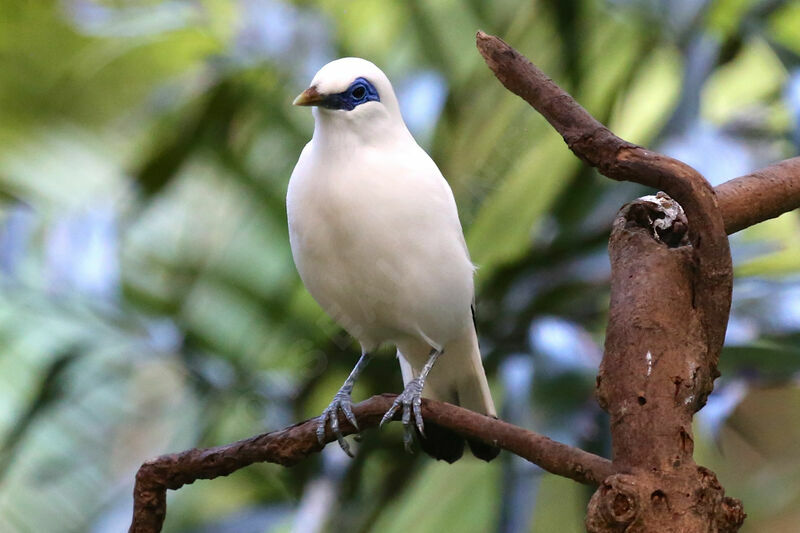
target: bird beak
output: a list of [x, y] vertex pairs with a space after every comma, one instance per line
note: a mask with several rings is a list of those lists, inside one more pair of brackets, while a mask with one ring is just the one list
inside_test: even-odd
[[324, 101], [325, 95], [319, 93], [315, 86], [311, 86], [295, 98], [292, 105], [299, 106], [315, 106]]

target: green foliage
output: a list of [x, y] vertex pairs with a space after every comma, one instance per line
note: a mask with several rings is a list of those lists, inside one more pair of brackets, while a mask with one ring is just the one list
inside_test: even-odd
[[[127, 526], [134, 470], [148, 457], [196, 446], [218, 445], [317, 415], [355, 363], [357, 350], [303, 290], [290, 258], [283, 197], [290, 172], [313, 127], [309, 113], [289, 105], [317, 67], [334, 56], [362, 55], [382, 66], [400, 89], [422, 71], [437, 72], [446, 98], [427, 147], [454, 188], [473, 260], [479, 265], [479, 328], [495, 395], [524, 412], [517, 422], [602, 453], [609, 453], [605, 421], [592, 399], [593, 357], [602, 341], [608, 295], [605, 241], [615, 209], [644, 191], [600, 178], [575, 158], [541, 117], [496, 82], [473, 47], [477, 28], [500, 34], [573, 93], [590, 111], [630, 140], [655, 147], [667, 139], [667, 125], [696, 96], [699, 106], [691, 117], [736, 136], [758, 165], [793, 154], [793, 115], [781, 91], [799, 64], [798, 3], [719, 1], [682, 26], [667, 2], [600, 1], [386, 2], [181, 1], [5, 0], [0, 9], [0, 531], [118, 531]], [[289, 531], [300, 514], [317, 510], [330, 531], [492, 531], [502, 521], [501, 492], [508, 487], [509, 457], [487, 464], [466, 460], [451, 466], [404, 454], [397, 427], [365, 434], [356, 460], [344, 461], [336, 449], [291, 469], [262, 464], [224, 479], [197, 483], [171, 495], [165, 532], [246, 530], [225, 524], [262, 512], [253, 530]], [[717, 470], [730, 493], [744, 498], [749, 531], [792, 531], [800, 492], [797, 448], [782, 436], [800, 411], [792, 376], [800, 369], [795, 322], [776, 326], [767, 304], [778, 291], [736, 303], [733, 310], [759, 326], [754, 334], [726, 349], [721, 366], [725, 378], [758, 378], [718, 435], [698, 431], [699, 458]], [[738, 275], [744, 282], [766, 277], [778, 288], [790, 285], [800, 268], [797, 212], [744, 231], [734, 239]], [[529, 531], [582, 531], [582, 511], [590, 494], [584, 487], [547, 475], [529, 495]], [[567, 361], [531, 339], [531, 321], [555, 314], [583, 333]], [[400, 375], [389, 351], [370, 365], [356, 390], [356, 398], [400, 389]], [[698, 35], [710, 38], [718, 52], [694, 95], [686, 83], [691, 44]], [[513, 353], [535, 364], [534, 391], [517, 397], [503, 367]], [[314, 490], [339, 494], [312, 510]]]

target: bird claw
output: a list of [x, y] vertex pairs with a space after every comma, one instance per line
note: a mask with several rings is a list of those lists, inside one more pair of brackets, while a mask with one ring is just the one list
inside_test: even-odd
[[339, 417], [338, 413], [341, 409], [346, 418], [353, 426], [357, 430], [359, 429], [356, 418], [352, 409], [352, 403], [350, 393], [346, 391], [340, 390], [326, 409], [320, 415], [316, 431], [317, 439], [321, 445], [325, 445], [326, 429], [328, 420], [330, 420], [330, 427], [343, 451], [352, 458], [353, 454], [350, 450], [350, 446], [344, 437], [339, 426]]
[[391, 407], [385, 414], [380, 423], [380, 427], [393, 418], [398, 409], [402, 408], [402, 421], [404, 428], [404, 436], [403, 440], [406, 451], [412, 454], [413, 432], [411, 418], [413, 413], [415, 426], [424, 439], [424, 425], [421, 408], [422, 396], [422, 390], [425, 383], [418, 378], [410, 380], [404, 390], [394, 401]]

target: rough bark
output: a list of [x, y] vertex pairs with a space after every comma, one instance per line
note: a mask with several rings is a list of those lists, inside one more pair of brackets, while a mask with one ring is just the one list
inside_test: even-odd
[[736, 531], [744, 518], [741, 503], [726, 496], [713, 473], [695, 464], [693, 457], [692, 418], [712, 389], [715, 366], [708, 356], [708, 340], [701, 314], [704, 309], [696, 304], [695, 284], [698, 271], [692, 247], [685, 238], [686, 222], [681, 216], [665, 224], [665, 213], [652, 202], [636, 201], [624, 207], [613, 224], [609, 250], [612, 267], [610, 312], [604, 356], [597, 379], [598, 402], [611, 416], [614, 465], [621, 473], [607, 479], [593, 497], [587, 512], [587, 529], [592, 532], [628, 531], [681, 532]]

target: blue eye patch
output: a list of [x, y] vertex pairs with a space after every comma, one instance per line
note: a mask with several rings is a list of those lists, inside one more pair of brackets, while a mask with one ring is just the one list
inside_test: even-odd
[[326, 96], [318, 105], [328, 109], [336, 109], [350, 111], [359, 105], [371, 101], [381, 101], [378, 93], [374, 86], [366, 79], [359, 77], [343, 92]]

